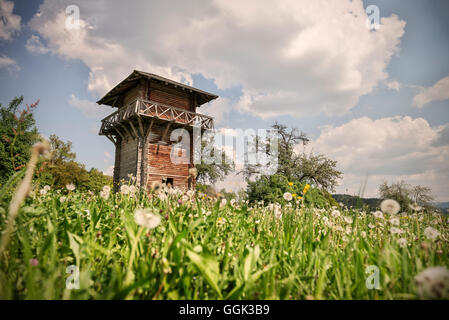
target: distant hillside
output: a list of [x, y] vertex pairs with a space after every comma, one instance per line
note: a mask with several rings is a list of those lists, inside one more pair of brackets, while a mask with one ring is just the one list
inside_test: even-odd
[[448, 213], [449, 209], [449, 202], [436, 202], [432, 204], [441, 210], [445, 213]]
[[360, 208], [361, 207], [367, 207], [372, 211], [378, 209], [381, 199], [375, 198], [360, 198], [356, 196], [349, 195], [343, 194], [335, 194], [331, 196], [339, 203], [343, 203], [346, 207]]
[[[372, 211], [378, 209], [381, 199], [375, 198], [360, 198], [356, 196], [349, 195], [343, 194], [335, 194], [331, 196], [339, 203], [343, 203], [347, 207], [359, 208], [366, 206]], [[433, 205], [439, 209], [444, 213], [449, 213], [449, 202], [434, 202]]]

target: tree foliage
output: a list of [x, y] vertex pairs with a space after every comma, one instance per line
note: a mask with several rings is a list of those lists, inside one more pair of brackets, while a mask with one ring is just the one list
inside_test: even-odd
[[[222, 151], [219, 163], [215, 163], [209, 164], [204, 161], [201, 156], [201, 163], [195, 165], [198, 173], [196, 180], [201, 184], [209, 184], [214, 185], [218, 181], [223, 180], [229, 173], [233, 171], [233, 166], [232, 162], [226, 154], [226, 153]], [[212, 138], [210, 139], [206, 139], [201, 142], [201, 152], [205, 149], [207, 144], [213, 142]], [[212, 150], [211, 157], [215, 156], [214, 151], [216, 150]], [[200, 152], [200, 150], [195, 150], [195, 152]]]
[[15, 97], [6, 108], [0, 104], [0, 185], [6, 182], [12, 174], [25, 166], [29, 159], [31, 146], [39, 140], [39, 135], [35, 125], [35, 121], [33, 113], [39, 102], [38, 101], [30, 105], [26, 105], [26, 109], [18, 110], [23, 102], [23, 96], [19, 97]]
[[[336, 169], [337, 162], [328, 158], [324, 154], [299, 152], [294, 149], [301, 145], [305, 146], [310, 142], [305, 133], [301, 132], [296, 128], [289, 129], [285, 126], [276, 122], [272, 128], [278, 131], [279, 138], [278, 151], [278, 165], [276, 174], [283, 176], [290, 181], [297, 181], [301, 183], [309, 183], [327, 190], [333, 191], [339, 180], [342, 176], [342, 172]], [[248, 181], [253, 177], [261, 178], [263, 169], [260, 165], [245, 165], [243, 172]], [[269, 153], [268, 143], [258, 143], [260, 146], [259, 150]]]
[[390, 186], [387, 182], [383, 182], [379, 187], [379, 193], [382, 199], [393, 199], [397, 201], [401, 206], [402, 210], [408, 210], [410, 205], [417, 205], [429, 209], [434, 208], [432, 204], [434, 200], [432, 193], [431, 188], [424, 186], [418, 185], [414, 186], [408, 183], [403, 180], [393, 183]]
[[68, 184], [74, 184], [76, 188], [82, 191], [88, 191], [97, 192], [101, 190], [104, 185], [112, 185], [112, 177], [106, 176], [100, 171], [94, 168], [87, 170], [84, 165], [75, 161], [76, 155], [72, 150], [72, 144], [70, 141], [64, 142], [54, 134], [50, 136], [51, 154], [50, 160], [44, 164], [39, 174], [39, 183], [41, 187], [44, 185], [49, 185], [55, 189], [62, 189]]

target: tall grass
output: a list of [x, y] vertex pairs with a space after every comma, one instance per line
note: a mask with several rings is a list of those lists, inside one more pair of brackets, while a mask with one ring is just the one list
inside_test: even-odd
[[[449, 266], [447, 217], [428, 214], [413, 214], [400, 217], [400, 227], [405, 233], [392, 235], [389, 217], [381, 219], [357, 210], [342, 210], [340, 217], [332, 214], [332, 210], [286, 206], [282, 210], [282, 217], [277, 219], [270, 208], [256, 205], [251, 207], [244, 202], [222, 205], [220, 201], [171, 192], [166, 199], [154, 195], [150, 198], [142, 194], [113, 194], [107, 199], [87, 193], [63, 191], [64, 195], [52, 190], [44, 195], [34, 192], [21, 207], [15, 229], [0, 267], [0, 298], [5, 299], [410, 299], [416, 299], [414, 277], [423, 269], [432, 266]], [[135, 223], [134, 212], [139, 208], [149, 208], [162, 217], [161, 225], [149, 231]], [[366, 266], [375, 265], [380, 269], [380, 290], [368, 289], [366, 285]], [[79, 289], [67, 289], [66, 282], [71, 275], [66, 268], [72, 265], [79, 267]], [[441, 232], [436, 241], [428, 240], [422, 231], [429, 225]], [[0, 211], [0, 229], [5, 230], [7, 202]], [[398, 242], [399, 238], [405, 238], [408, 244], [403, 249]]]

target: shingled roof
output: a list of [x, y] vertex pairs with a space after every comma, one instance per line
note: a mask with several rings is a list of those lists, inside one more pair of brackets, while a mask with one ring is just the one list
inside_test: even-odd
[[195, 92], [198, 94], [197, 97], [198, 106], [208, 102], [219, 97], [214, 94], [177, 82], [163, 77], [158, 75], [141, 71], [135, 70], [126, 78], [122, 81], [112, 89], [102, 98], [96, 102], [100, 105], [104, 105], [115, 106], [113, 105], [118, 95], [119, 95], [136, 85], [140, 79], [154, 80], [170, 86], [179, 87], [184, 90], [188, 90], [191, 92]]

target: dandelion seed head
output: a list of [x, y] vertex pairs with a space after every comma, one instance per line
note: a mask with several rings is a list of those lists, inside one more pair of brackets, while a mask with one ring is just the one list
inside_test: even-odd
[[400, 210], [400, 206], [398, 202], [396, 200], [390, 199], [386, 199], [382, 201], [380, 205], [380, 208], [382, 212], [388, 214], [393, 215], [397, 214]]

